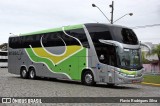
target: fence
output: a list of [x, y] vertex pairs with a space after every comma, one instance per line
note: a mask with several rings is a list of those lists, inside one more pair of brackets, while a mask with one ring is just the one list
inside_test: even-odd
[[143, 66], [145, 69], [144, 73], [146, 74], [147, 73], [156, 74], [160, 74], [160, 69], [159, 65], [160, 63], [156, 64], [143, 64]]

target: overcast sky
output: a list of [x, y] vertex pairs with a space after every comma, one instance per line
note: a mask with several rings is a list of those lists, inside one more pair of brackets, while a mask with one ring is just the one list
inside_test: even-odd
[[[109, 19], [110, 19], [110, 14], [111, 8], [108, 6], [111, 4], [112, 0], [0, 0], [0, 44], [6, 42], [8, 42], [8, 38], [10, 35], [9, 33], [17, 34], [24, 33], [41, 30], [49, 28], [59, 27], [69, 25], [84, 23], [94, 23], [98, 22], [103, 23], [108, 23], [107, 19], [105, 18], [97, 8], [94, 8], [91, 6], [93, 2], [94, 3], [104, 12]], [[114, 20], [124, 15], [124, 14], [132, 12], [135, 15], [131, 16], [127, 16], [116, 22], [115, 24], [121, 25], [129, 27], [141, 26], [145, 25], [160, 24], [160, 1], [158, 0], [114, 0], [115, 7], [114, 14]], [[160, 26], [156, 27], [144, 28], [137, 29], [134, 29], [140, 41], [145, 42], [147, 42], [160, 43]]]

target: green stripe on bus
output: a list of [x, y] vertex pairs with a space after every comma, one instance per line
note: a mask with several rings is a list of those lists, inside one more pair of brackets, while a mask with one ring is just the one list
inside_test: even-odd
[[[62, 27], [58, 28], [56, 28], [48, 29], [40, 31], [33, 32], [24, 34], [19, 35], [21, 36], [25, 36], [37, 34], [47, 33], [54, 32], [62, 31]], [[67, 31], [68, 30], [76, 29], [83, 28], [83, 24], [77, 24], [79, 25], [65, 26], [64, 25], [64, 29]]]
[[76, 80], [81, 80], [81, 73], [84, 68], [86, 68], [86, 57], [87, 59], [86, 54], [86, 48], [83, 49], [79, 52], [75, 54], [69, 58], [68, 58], [62, 62], [55, 66], [53, 65], [52, 61], [49, 60], [49, 59], [41, 57], [36, 56], [31, 48], [27, 48], [26, 51], [28, 54], [31, 60], [32, 61], [36, 63], [45, 63], [51, 72], [56, 73], [61, 73], [59, 74], [63, 73], [68, 74], [66, 75], [70, 76], [71, 79]]
[[137, 71], [129, 71], [124, 69], [120, 69], [121, 72], [128, 75], [136, 75], [137, 73]]

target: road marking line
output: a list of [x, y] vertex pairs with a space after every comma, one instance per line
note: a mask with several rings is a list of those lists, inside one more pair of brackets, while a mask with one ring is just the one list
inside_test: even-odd
[[160, 84], [150, 83], [144, 82], [140, 82], [143, 84], [152, 85], [156, 86], [160, 86]]

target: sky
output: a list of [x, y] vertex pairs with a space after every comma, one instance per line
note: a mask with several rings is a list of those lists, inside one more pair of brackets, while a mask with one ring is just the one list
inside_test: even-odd
[[[8, 37], [14, 35], [18, 35], [22, 33], [26, 33], [36, 31], [42, 30], [50, 28], [54, 28], [63, 26], [79, 24], [84, 23], [110, 23], [97, 8], [92, 8], [92, 3], [96, 4], [106, 15], [110, 20], [111, 14], [111, 9], [109, 6], [112, 2], [112, 0], [0, 0], [0, 44], [8, 42]], [[136, 26], [142, 26], [147, 25], [160, 24], [160, 4], [159, 0], [114, 0], [114, 20], [115, 20], [128, 13], [133, 13], [133, 17], [128, 15], [113, 24], [115, 24], [125, 26], [132, 28]], [[155, 44], [160, 43], [160, 26], [155, 26], [157, 27], [149, 27], [145, 28], [133, 29], [137, 35], [137, 36], [141, 42], [151, 42]]]

